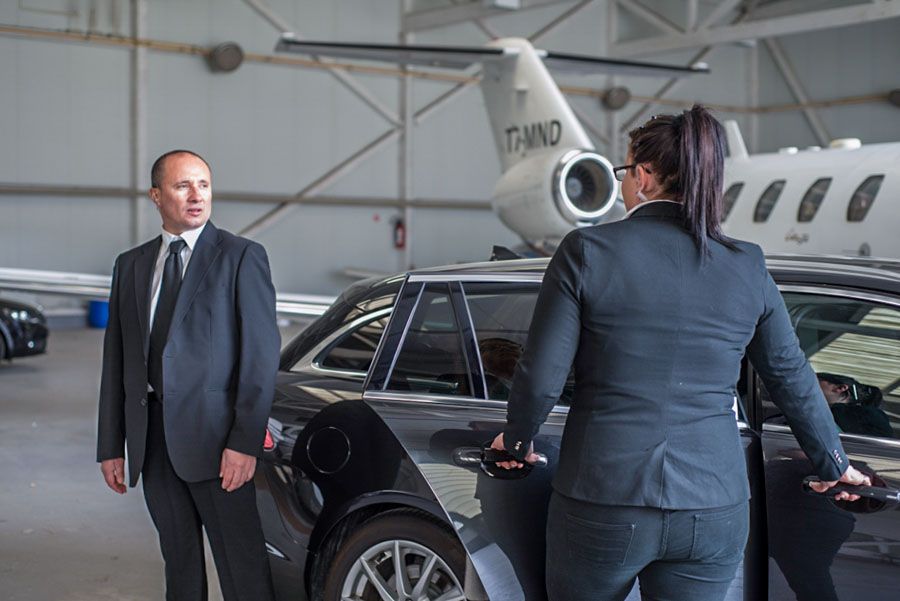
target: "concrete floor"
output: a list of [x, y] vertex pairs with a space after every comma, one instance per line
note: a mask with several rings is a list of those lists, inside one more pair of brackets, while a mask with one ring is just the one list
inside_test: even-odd
[[[122, 497], [107, 489], [95, 460], [97, 400], [103, 331], [79, 329], [51, 331], [48, 354], [0, 363], [0, 600], [18, 601], [157, 601], [164, 598], [163, 566], [155, 530], [146, 510], [140, 485]], [[207, 550], [211, 601], [222, 600], [212, 560]], [[282, 332], [286, 340], [300, 328], [293, 326]]]

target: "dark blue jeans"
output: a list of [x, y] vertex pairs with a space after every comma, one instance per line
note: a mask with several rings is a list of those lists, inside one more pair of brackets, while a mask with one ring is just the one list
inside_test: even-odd
[[551, 601], [624, 600], [638, 578], [642, 599], [646, 601], [722, 601], [742, 559], [749, 528], [749, 509], [747, 503], [712, 509], [688, 510], [662, 510], [654, 508], [598, 505], [575, 500], [554, 492], [550, 504], [547, 526], [547, 578], [548, 596]]

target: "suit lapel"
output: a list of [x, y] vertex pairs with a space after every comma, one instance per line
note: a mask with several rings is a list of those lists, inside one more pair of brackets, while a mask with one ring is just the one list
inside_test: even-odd
[[170, 326], [168, 335], [170, 340], [173, 333], [184, 319], [190, 307], [194, 297], [212, 265], [221, 253], [219, 246], [221, 236], [211, 222], [207, 222], [206, 226], [201, 234], [193, 251], [183, 279], [173, 313], [173, 319]]
[[152, 287], [152, 278], [161, 240], [161, 235], [142, 246], [140, 255], [136, 258], [134, 266], [134, 289], [138, 318], [143, 338], [143, 346], [144, 358], [148, 356], [149, 340], [149, 309]]

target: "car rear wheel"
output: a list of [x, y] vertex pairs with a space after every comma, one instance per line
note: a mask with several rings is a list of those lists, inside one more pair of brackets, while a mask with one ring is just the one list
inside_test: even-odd
[[7, 359], [7, 347], [4, 339], [1, 333], [0, 336], [0, 360]]
[[413, 510], [394, 510], [379, 515], [366, 521], [346, 539], [335, 556], [326, 578], [324, 600], [331, 601], [466, 601], [463, 586], [465, 563], [465, 553], [454, 533], [426, 514]]

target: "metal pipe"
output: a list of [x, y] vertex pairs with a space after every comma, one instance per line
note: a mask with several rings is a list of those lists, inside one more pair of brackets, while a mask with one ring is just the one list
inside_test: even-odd
[[[477, 74], [465, 75], [419, 71], [412, 69], [404, 73], [401, 69], [377, 67], [353, 63], [330, 63], [326, 65], [310, 60], [286, 56], [247, 53], [244, 58], [245, 62], [250, 62], [316, 69], [338, 69], [346, 72], [395, 77], [407, 76], [411, 78], [460, 84], [449, 91], [416, 113], [418, 121], [430, 115], [441, 101], [448, 100], [459, 92], [481, 82]], [[208, 54], [208, 49], [187, 44], [142, 39], [135, 42], [129, 38], [91, 34], [84, 34], [14, 26], [0, 25], [0, 35], [8, 35], [16, 37], [33, 37], [50, 40], [93, 43], [130, 48], [139, 45], [150, 50], [204, 56]], [[823, 101], [810, 101], [806, 103], [788, 103], [757, 107], [745, 107], [729, 105], [706, 105], [712, 107], [718, 107], [728, 112], [750, 113], [757, 112], [762, 113], [796, 111], [806, 106], [817, 108], [886, 101], [886, 93], [861, 95]], [[571, 86], [559, 86], [564, 94], [600, 97], [607, 91], [602, 89]], [[632, 100], [639, 102], [652, 102], [656, 104], [675, 103], [657, 97], [633, 96]]]
[[[289, 204], [336, 207], [393, 208], [401, 209], [407, 206], [412, 206], [418, 209], [430, 209], [491, 210], [491, 203], [487, 201], [443, 198], [439, 199], [411, 198], [404, 202], [396, 198], [378, 197], [330, 196], [305, 196], [268, 194], [234, 191], [214, 191], [214, 202], [237, 202], [267, 204]], [[86, 198], [131, 198], [143, 192], [136, 189], [119, 187], [42, 185], [38, 184], [18, 184], [0, 183], [0, 197], [6, 196], [21, 197]]]

